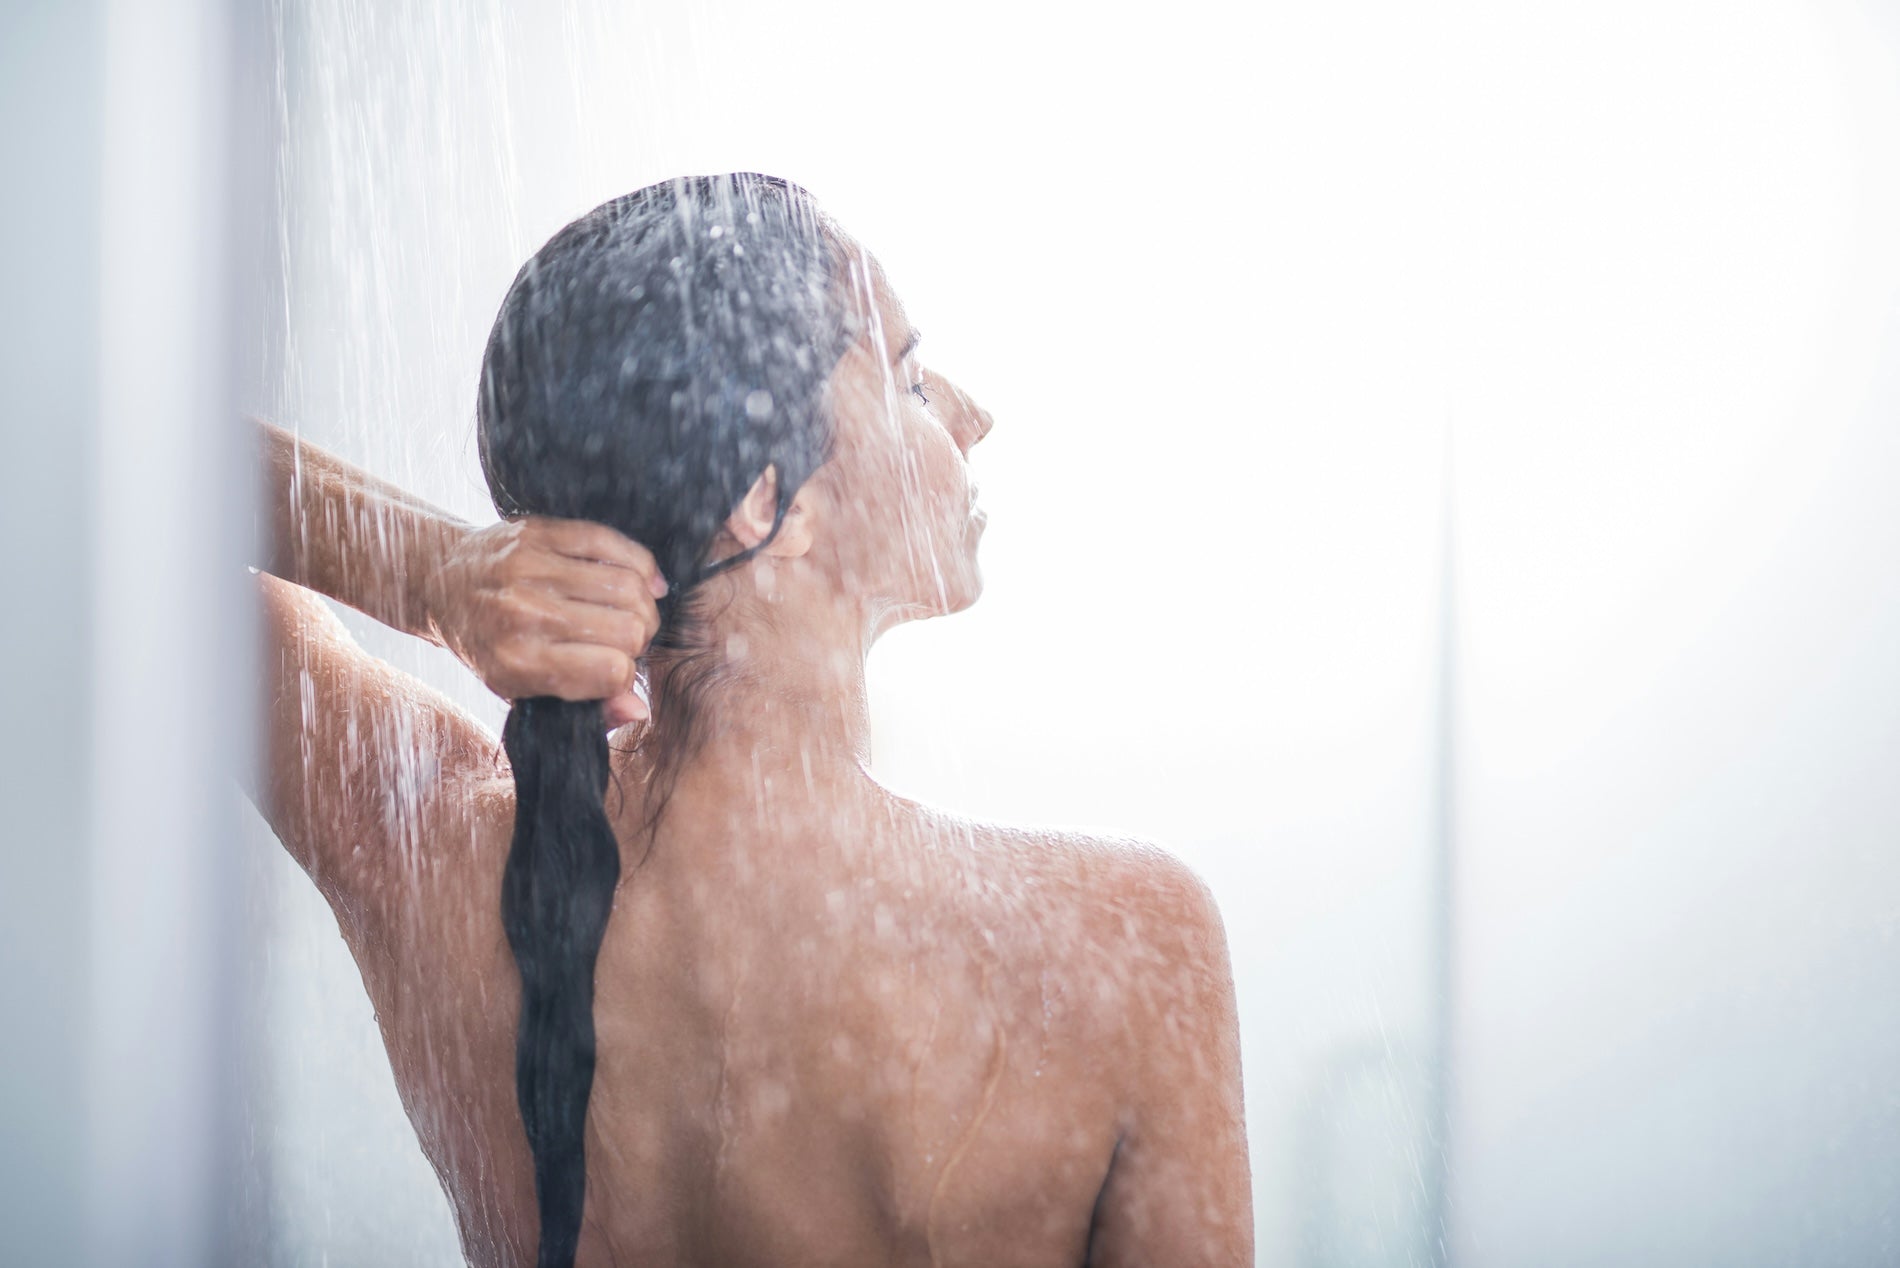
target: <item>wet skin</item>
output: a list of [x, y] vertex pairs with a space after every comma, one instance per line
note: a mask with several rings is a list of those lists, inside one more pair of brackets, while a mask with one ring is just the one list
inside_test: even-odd
[[[650, 760], [637, 723], [616, 734], [616, 787], [606, 803], [622, 846], [622, 879], [596, 973], [597, 1066], [587, 1132], [588, 1193], [579, 1264], [1249, 1264], [1250, 1208], [1232, 984], [1218, 912], [1205, 887], [1171, 856], [1138, 843], [969, 822], [890, 794], [869, 777], [863, 660], [876, 636], [899, 621], [960, 610], [981, 593], [975, 551], [982, 532], [965, 461], [992, 423], [965, 394], [904, 352], [912, 327], [869, 256], [854, 275], [869, 327], [830, 381], [838, 455], [802, 488], [787, 525], [756, 559], [702, 587], [707, 639], [731, 671], [706, 700], [710, 734], [681, 775], [651, 841], [643, 832]], [[374, 1004], [403, 1102], [452, 1202], [470, 1263], [531, 1264], [537, 1224], [530, 1161], [515, 1103], [514, 1050], [519, 981], [499, 922], [500, 880], [513, 820], [513, 786], [497, 741], [447, 700], [359, 650], [313, 592], [266, 575], [269, 763], [258, 804], [332, 904]], [[735, 511], [716, 555], [755, 543], [770, 525], [770, 474]], [[647, 664], [659, 694], [675, 665]]]

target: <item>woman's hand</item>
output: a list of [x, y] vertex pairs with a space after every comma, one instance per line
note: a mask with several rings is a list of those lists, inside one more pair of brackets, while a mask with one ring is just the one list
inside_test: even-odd
[[654, 599], [668, 591], [648, 550], [595, 522], [528, 517], [478, 530], [273, 424], [256, 420], [267, 481], [265, 501], [269, 526], [261, 569], [358, 609], [393, 628], [444, 644], [464, 660], [490, 688], [509, 700], [540, 695], [605, 702], [610, 727], [649, 716], [646, 705], [633, 691], [634, 663], [659, 625]]
[[424, 583], [424, 600], [432, 633], [474, 670], [489, 688], [508, 700], [547, 695], [569, 700], [603, 699], [609, 728], [649, 716], [647, 705], [634, 690], [635, 662], [659, 626], [656, 599], [668, 590], [649, 551], [615, 531], [594, 522], [529, 516], [466, 532]]

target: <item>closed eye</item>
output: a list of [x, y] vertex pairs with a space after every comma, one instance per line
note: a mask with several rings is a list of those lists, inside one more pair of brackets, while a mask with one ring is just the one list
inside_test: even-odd
[[910, 390], [915, 394], [928, 406], [930, 399], [926, 392], [925, 384], [921, 381], [912, 385]]

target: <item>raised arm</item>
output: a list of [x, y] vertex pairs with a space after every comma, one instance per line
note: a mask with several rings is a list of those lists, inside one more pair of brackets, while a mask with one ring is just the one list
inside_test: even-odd
[[249, 792], [279, 837], [346, 921], [361, 925], [385, 897], [400, 895], [398, 863], [414, 863], [450, 816], [465, 811], [475, 784], [494, 775], [497, 744], [449, 699], [362, 650], [317, 594], [339, 600], [392, 626], [454, 649], [498, 695], [606, 699], [609, 725], [644, 715], [632, 686], [635, 661], [658, 622], [653, 594], [665, 592], [646, 550], [599, 524], [532, 517], [476, 529], [268, 423], [259, 423], [269, 526], [258, 583], [264, 635], [264, 753]]
[[1186, 867], [1171, 859], [1158, 859], [1137, 903], [1144, 951], [1131, 969], [1129, 1007], [1134, 1043], [1131, 1096], [1122, 1135], [1098, 1201], [1088, 1260], [1091, 1267], [1245, 1268], [1253, 1262], [1251, 1190], [1244, 1120], [1238, 1028], [1232, 977], [1221, 919], [1211, 893]]
[[261, 544], [262, 570], [358, 609], [390, 626], [450, 648], [494, 691], [506, 699], [546, 695], [572, 700], [607, 699], [610, 725], [644, 716], [644, 706], [631, 693], [636, 660], [658, 625], [655, 599], [667, 589], [646, 549], [599, 524], [531, 516], [477, 529], [270, 423], [257, 422], [267, 483], [264, 504], [268, 532]]
[[363, 650], [317, 593], [261, 573], [256, 577], [262, 617], [262, 759], [251, 769], [250, 797], [288, 852], [304, 868], [352, 934], [382, 926], [383, 900], [400, 897], [402, 868], [423, 862], [423, 850], [437, 840], [447, 812], [466, 807], [475, 784], [495, 773], [498, 744], [477, 722], [436, 691]]
[[426, 585], [476, 529], [275, 425], [258, 419], [257, 426], [267, 484], [263, 505], [269, 528], [259, 545], [264, 557], [254, 561], [261, 570], [354, 607], [389, 626], [440, 644], [445, 641], [430, 614]]

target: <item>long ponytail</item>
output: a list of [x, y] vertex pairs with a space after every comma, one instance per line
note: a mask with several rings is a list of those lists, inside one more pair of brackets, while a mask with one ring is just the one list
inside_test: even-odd
[[[752, 557], [752, 549], [709, 563], [718, 532], [766, 467], [775, 468], [779, 497], [774, 532], [802, 483], [829, 458], [833, 438], [824, 385], [858, 328], [844, 294], [845, 242], [805, 191], [775, 176], [734, 173], [661, 182], [599, 206], [555, 234], [516, 275], [490, 333], [477, 396], [481, 464], [497, 509], [502, 515], [548, 515], [607, 524], [651, 550], [669, 584], [654, 648], [691, 653], [685, 602], [700, 580]], [[540, 1219], [539, 1268], [570, 1268], [578, 1245], [586, 1191], [585, 1125], [595, 1066], [593, 974], [619, 879], [619, 847], [604, 809], [609, 759], [601, 704], [534, 698], [515, 702], [502, 733], [518, 792], [514, 834], [503, 877], [502, 919], [522, 982], [516, 1070], [517, 1099], [533, 1160]], [[653, 779], [646, 788], [649, 844], [669, 783], [694, 744], [692, 688], [713, 670], [690, 654], [654, 682]]]
[[500, 915], [521, 977], [521, 1009], [516, 1048], [516, 1097], [533, 1159], [537, 1201], [540, 1212], [538, 1268], [570, 1268], [577, 1252], [586, 1188], [584, 1132], [597, 1052], [593, 1013], [594, 973], [620, 874], [619, 847], [603, 805], [610, 770], [601, 702], [568, 702], [548, 697], [516, 700], [505, 722], [503, 740], [516, 783], [516, 817], [503, 879]]

